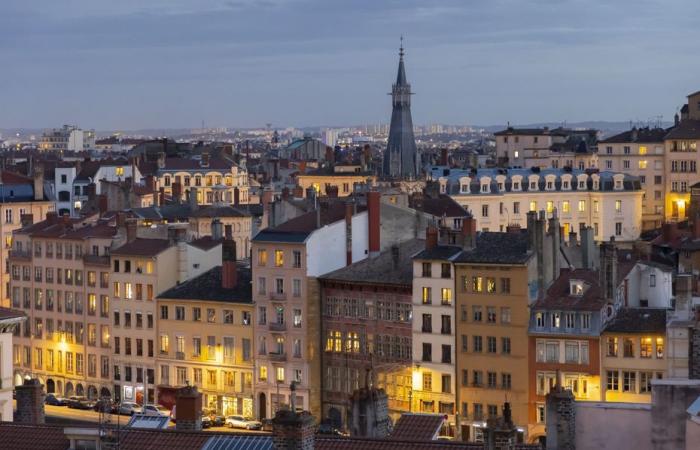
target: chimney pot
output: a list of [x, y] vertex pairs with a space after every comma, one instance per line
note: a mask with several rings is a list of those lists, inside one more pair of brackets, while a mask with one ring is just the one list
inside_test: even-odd
[[432, 250], [437, 247], [438, 243], [438, 229], [430, 225], [426, 230], [426, 250]]
[[368, 223], [368, 232], [369, 256], [373, 257], [378, 256], [381, 248], [380, 241], [380, 221], [381, 215], [380, 198], [381, 194], [377, 191], [369, 191], [367, 195]]

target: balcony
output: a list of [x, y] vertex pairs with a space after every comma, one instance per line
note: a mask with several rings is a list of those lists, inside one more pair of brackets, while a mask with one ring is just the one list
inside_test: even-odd
[[183, 352], [176, 352], [176, 359], [179, 360], [184, 360], [185, 358], [185, 353]]
[[90, 265], [95, 265], [99, 266], [110, 267], [110, 260], [109, 256], [88, 255], [84, 255], [83, 258], [84, 263]]
[[286, 301], [287, 299], [287, 294], [283, 292], [282, 293], [276, 292], [271, 292], [270, 295], [270, 300], [273, 301]]
[[20, 260], [31, 260], [32, 258], [32, 252], [27, 250], [23, 250], [11, 249], [9, 252], [9, 256], [11, 259]]
[[286, 331], [287, 327], [286, 328], [286, 323], [271, 322], [269, 325], [269, 330], [275, 332], [281, 332]]
[[287, 361], [287, 357], [286, 353], [274, 353], [270, 352], [272, 353], [268, 353], [268, 358], [273, 362], [285, 362]]

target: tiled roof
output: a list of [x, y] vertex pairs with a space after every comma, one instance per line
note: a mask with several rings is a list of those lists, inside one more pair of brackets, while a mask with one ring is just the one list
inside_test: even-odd
[[630, 333], [646, 333], [665, 334], [666, 330], [666, 316], [667, 310], [659, 308], [622, 308], [617, 313], [613, 320], [606, 326], [605, 331], [611, 332]]
[[414, 259], [437, 260], [447, 260], [452, 258], [463, 250], [461, 247], [453, 246], [446, 246], [440, 245], [430, 250], [426, 249], [421, 251], [414, 256]]
[[314, 449], [319, 450], [355, 450], [359, 449], [364, 450], [484, 450], [484, 445], [455, 441], [445, 441], [441, 440], [417, 442], [413, 441], [385, 439], [343, 438], [326, 437], [316, 436]]
[[2, 170], [0, 173], [0, 179], [2, 182], [2, 184], [14, 185], [21, 184], [33, 184], [33, 179], [18, 173], [6, 170]]
[[532, 252], [528, 250], [528, 233], [524, 231], [519, 233], [497, 232], [481, 232], [477, 234], [475, 247], [464, 251], [453, 260], [457, 263], [511, 264], [523, 264], [532, 256]]
[[425, 241], [421, 239], [412, 239], [398, 245], [398, 259], [394, 263], [394, 250], [390, 248], [375, 257], [366, 258], [350, 265], [318, 277], [323, 280], [348, 281], [360, 283], [370, 283], [403, 285], [410, 287], [412, 283], [413, 273], [412, 257], [425, 246]]
[[413, 198], [409, 197], [410, 202], [409, 205], [410, 207], [438, 217], [446, 216], [447, 217], [464, 217], [469, 215], [468, 211], [447, 195], [440, 195], [436, 198], [424, 197]]
[[170, 240], [164, 239], [154, 239], [136, 238], [133, 242], [127, 243], [116, 249], [111, 251], [112, 255], [143, 256], [155, 256], [162, 252], [171, 246]]
[[200, 249], [205, 250], [209, 250], [221, 244], [222, 240], [218, 239], [214, 239], [210, 236], [205, 236], [191, 241], [190, 240], [189, 244]]
[[[319, 228], [317, 213], [318, 211], [314, 210], [296, 217], [274, 228], [265, 229], [256, 235], [253, 241], [262, 242], [302, 242], [314, 231]], [[320, 227], [328, 225], [344, 219], [345, 215], [345, 203], [340, 201], [333, 201], [327, 204], [318, 206], [321, 208], [320, 217]], [[358, 206], [357, 212], [364, 210], [364, 207]]]
[[160, 294], [157, 298], [166, 299], [189, 300], [199, 301], [198, 300], [218, 301], [234, 303], [252, 303], [251, 271], [250, 268], [237, 267], [237, 283], [235, 288], [231, 289], [222, 288], [222, 266], [217, 266], [202, 274], [196, 277], [178, 285]]
[[198, 217], [247, 217], [251, 215], [247, 212], [236, 207], [225, 205], [219, 206], [213, 205], [200, 208], [193, 212], [191, 216]]
[[0, 422], [0, 439], [2, 442], [2, 447], [7, 449], [36, 450], [67, 450], [70, 446], [70, 441], [65, 437], [64, 430], [64, 426], [40, 425], [25, 425], [8, 422]]
[[161, 171], [202, 171], [202, 172], [215, 170], [229, 172], [234, 165], [234, 164], [220, 158], [213, 157], [209, 159], [209, 163], [207, 167], [203, 167], [200, 160], [181, 158], [165, 158], [165, 166]]
[[0, 307], [0, 322], [7, 320], [17, 319], [26, 317], [25, 316], [24, 312], [17, 310], [12, 309], [3, 307]]
[[444, 416], [436, 414], [409, 414], [403, 413], [395, 424], [390, 437], [392, 440], [415, 441], [430, 441], [435, 439], [438, 435], [444, 420]]

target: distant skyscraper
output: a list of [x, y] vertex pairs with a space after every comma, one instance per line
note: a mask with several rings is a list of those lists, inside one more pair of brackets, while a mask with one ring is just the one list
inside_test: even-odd
[[387, 147], [384, 153], [383, 168], [383, 175], [392, 178], [413, 178], [417, 175], [416, 158], [417, 153], [413, 129], [410, 107], [411, 88], [407, 81], [404, 66], [404, 50], [402, 44], [399, 52], [400, 57], [396, 82], [392, 87], [392, 114]]

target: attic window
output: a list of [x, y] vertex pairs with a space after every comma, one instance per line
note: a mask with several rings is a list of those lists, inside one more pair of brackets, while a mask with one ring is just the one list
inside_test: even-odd
[[469, 193], [469, 185], [467, 184], [462, 184], [461, 187], [461, 193]]
[[518, 181], [514, 181], [513, 184], [513, 188], [511, 188], [515, 191], [519, 191], [521, 189], [520, 186], [520, 182]]
[[488, 193], [489, 191], [489, 184], [488, 184], [485, 183], [481, 185], [481, 192], [484, 193]]
[[584, 282], [581, 280], [570, 280], [570, 294], [573, 296], [582, 296], [584, 292]]

